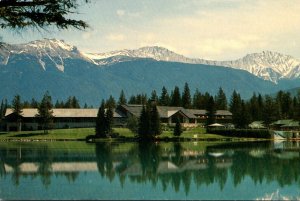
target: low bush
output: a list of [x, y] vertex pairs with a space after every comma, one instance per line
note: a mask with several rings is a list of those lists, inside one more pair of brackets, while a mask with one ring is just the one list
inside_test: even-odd
[[207, 133], [216, 134], [229, 137], [235, 137], [252, 138], [261, 138], [268, 139], [272, 138], [272, 134], [266, 129], [225, 129], [213, 128], [209, 128], [211, 129], [207, 129]]

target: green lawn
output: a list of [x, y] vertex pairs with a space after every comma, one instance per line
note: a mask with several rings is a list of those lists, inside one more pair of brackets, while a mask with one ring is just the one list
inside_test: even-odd
[[[4, 132], [0, 133], [0, 140], [57, 140], [74, 140], [85, 139], [89, 135], [95, 135], [95, 128], [77, 128], [75, 129], [61, 129], [49, 130], [48, 134], [46, 134], [42, 131], [33, 131], [11, 132], [7, 132], [9, 133]], [[237, 138], [227, 137], [219, 135], [213, 134], [209, 134], [205, 133], [205, 128], [195, 128], [189, 129], [183, 132], [180, 137], [186, 138], [207, 139], [216, 139], [221, 140], [230, 138], [231, 139], [237, 139], [242, 140], [241, 138]], [[135, 135], [129, 129], [125, 128], [114, 128], [113, 131], [121, 136], [128, 137], [134, 137]], [[163, 133], [158, 137], [162, 138], [167, 137], [171, 138], [174, 137], [172, 131], [163, 131]]]
[[85, 139], [86, 136], [94, 134], [94, 128], [77, 128], [75, 129], [61, 129], [49, 130], [47, 134], [46, 133], [45, 135], [43, 131], [26, 131], [16, 132], [0, 133], [0, 140], [11, 139], [31, 139], [48, 140], [55, 139], [53, 140], [59, 139], [72, 140], [81, 139]]

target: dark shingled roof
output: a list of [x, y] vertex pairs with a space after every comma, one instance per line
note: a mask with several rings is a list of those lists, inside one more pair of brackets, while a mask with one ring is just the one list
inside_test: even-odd
[[232, 113], [230, 111], [226, 110], [217, 110], [216, 113], [217, 116], [232, 116]]

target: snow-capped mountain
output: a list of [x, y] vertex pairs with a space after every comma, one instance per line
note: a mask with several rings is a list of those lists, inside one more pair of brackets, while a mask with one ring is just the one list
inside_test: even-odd
[[234, 61], [229, 61], [217, 62], [218, 65], [225, 66], [245, 70], [253, 74], [266, 80], [269, 80], [276, 83], [279, 80], [284, 78], [289, 79], [300, 78], [300, 61], [290, 56], [281, 54], [276, 52], [266, 51], [262, 51], [264, 52], [258, 53], [249, 54], [242, 58]]
[[[300, 79], [284, 79], [287, 78], [299, 78], [299, 62], [291, 57], [271, 52], [266, 52], [248, 55], [241, 59], [234, 61], [213, 61], [189, 58], [161, 47], [146, 47], [135, 50], [126, 50], [97, 54], [83, 53], [74, 46], [67, 44], [63, 41], [54, 39], [45, 39], [23, 44], [10, 45], [6, 44], [0, 44], [0, 98], [12, 99], [17, 94], [21, 95], [26, 101], [32, 98], [39, 99], [46, 90], [50, 92], [54, 99], [65, 100], [69, 95], [78, 97], [82, 104], [86, 102], [96, 106], [102, 98], [107, 98], [111, 95], [116, 98], [123, 89], [128, 95], [144, 92], [149, 94], [154, 88], [157, 92], [164, 86], [170, 91], [176, 86], [183, 86], [186, 81], [192, 91], [200, 86], [202, 91], [216, 94], [220, 86], [229, 96], [233, 90], [238, 91], [244, 98], [250, 97], [253, 93], [270, 94], [278, 91], [298, 87], [300, 83]], [[257, 76], [264, 77], [265, 81]]]
[[155, 46], [149, 47], [144, 47], [133, 50], [128, 50], [128, 49], [103, 53], [87, 53], [79, 51], [76, 47], [65, 43], [64, 41], [55, 39], [45, 39], [30, 42], [25, 44], [13, 45], [4, 44], [4, 47], [0, 48], [0, 64], [6, 65], [14, 54], [23, 55], [31, 55], [38, 60], [38, 62], [43, 69], [46, 70], [46, 64], [50, 62], [56, 66], [59, 70], [63, 72], [65, 59], [72, 58], [81, 59], [101, 67], [121, 62], [135, 60], [139, 58], [150, 58], [159, 61], [165, 61], [195, 64], [202, 64], [214, 66], [223, 66], [238, 69], [245, 70], [265, 80], [268, 80], [276, 83], [281, 79], [291, 79], [300, 78], [300, 61], [290, 56], [281, 54], [276, 52], [265, 51], [258, 53], [249, 54], [242, 58], [231, 61], [216, 61], [186, 57], [162, 47]]
[[110, 63], [121, 62], [121, 56], [131, 57], [138, 58], [151, 58], [160, 61], [168, 61], [186, 63], [197, 64], [201, 64], [223, 66], [229, 67], [237, 69], [245, 70], [265, 80], [269, 80], [276, 83], [279, 79], [283, 79], [285, 78], [289, 79], [300, 78], [300, 61], [290, 56], [281, 54], [276, 52], [269, 51], [265, 51], [258, 53], [249, 54], [244, 57], [243, 58], [231, 61], [214, 61], [210, 60], [189, 58], [171, 51], [165, 48], [155, 46], [153, 47], [146, 47], [140, 48], [136, 50], [126, 50], [116, 51], [105, 53], [96, 54], [86, 53], [84, 55], [94, 61], [97, 65], [108, 64], [108, 63], [105, 59], [112, 57], [119, 56], [114, 60], [110, 60]]
[[17, 55], [32, 56], [37, 59], [41, 67], [45, 70], [47, 62], [54, 64], [60, 71], [64, 71], [64, 59], [69, 58], [79, 58], [89, 60], [88, 58], [84, 57], [78, 49], [74, 46], [66, 44], [63, 40], [51, 39], [45, 39], [43, 40], [38, 40], [23, 44], [13, 45], [8, 44], [4, 44], [0, 49], [0, 64], [6, 65], [10, 60], [13, 55]]

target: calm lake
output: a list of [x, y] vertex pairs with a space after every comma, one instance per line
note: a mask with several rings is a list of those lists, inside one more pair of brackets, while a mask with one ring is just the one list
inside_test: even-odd
[[0, 199], [8, 200], [37, 199], [76, 199], [80, 200], [89, 199], [194, 199], [214, 200], [219, 199], [251, 200], [256, 199], [300, 199], [300, 142], [258, 142], [229, 143], [217, 142], [153, 143], [104, 143], [88, 144], [84, 142], [33, 142], [21, 143], [7, 142], [0, 144]]

